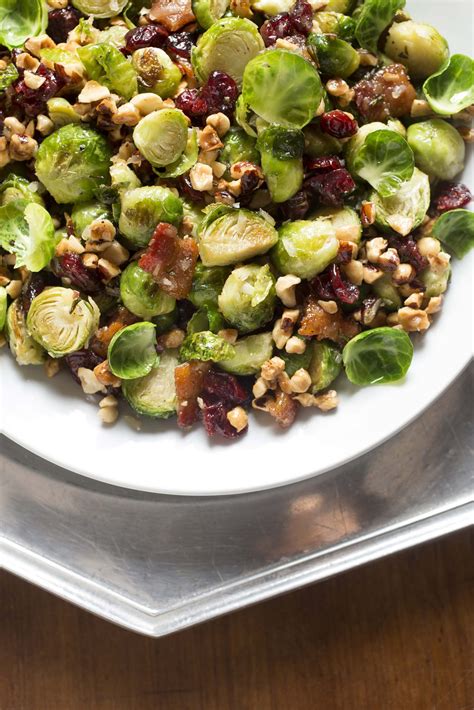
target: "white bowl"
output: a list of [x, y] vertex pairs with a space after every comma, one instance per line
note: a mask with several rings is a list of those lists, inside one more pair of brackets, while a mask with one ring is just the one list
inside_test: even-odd
[[[443, 309], [426, 335], [415, 338], [415, 357], [405, 381], [396, 385], [359, 388], [351, 386], [342, 376], [336, 384], [340, 397], [340, 407], [331, 414], [303, 411], [290, 431], [279, 431], [265, 414], [257, 413], [251, 418], [248, 434], [237, 442], [209, 441], [201, 426], [183, 434], [173, 421], [142, 421], [142, 430], [136, 431], [123, 416], [112, 428], [102, 426], [97, 415], [97, 404], [86, 401], [80, 390], [66, 372], [49, 381], [40, 367], [18, 367], [5, 348], [1, 351], [2, 427], [6, 435], [38, 455], [70, 470], [112, 484], [153, 492], [186, 495], [233, 494], [283, 485], [317, 474], [347, 462], [381, 443], [412, 421], [446, 389], [471, 359], [473, 350], [473, 253], [461, 261], [454, 260], [453, 276]], [[408, 5], [415, 18], [433, 24], [448, 38], [452, 52], [472, 54], [472, 6], [470, 0], [450, 0], [448, 13], [445, 0], [418, 0]], [[473, 186], [472, 161], [468, 176], [463, 175], [463, 180]]]

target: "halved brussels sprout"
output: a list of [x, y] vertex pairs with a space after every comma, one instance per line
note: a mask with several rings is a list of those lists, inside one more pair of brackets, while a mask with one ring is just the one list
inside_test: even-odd
[[43, 348], [30, 336], [27, 330], [23, 308], [21, 307], [20, 300], [18, 298], [10, 304], [7, 313], [5, 334], [8, 341], [10, 349], [17, 362], [21, 366], [43, 364], [46, 360], [47, 354]]
[[125, 327], [118, 331], [113, 337], [109, 344], [107, 357], [110, 369], [114, 375], [124, 380], [130, 380], [145, 376], [159, 363], [159, 357], [156, 350], [156, 341], [155, 324], [148, 322], [139, 322]]
[[119, 193], [141, 187], [142, 184], [135, 172], [128, 165], [125, 160], [117, 160], [110, 166], [111, 187], [117, 189]]
[[235, 115], [236, 121], [249, 137], [256, 138], [257, 136], [256, 122], [259, 120], [255, 113], [254, 115], [244, 100], [243, 94], [240, 94], [236, 102]]
[[178, 160], [186, 148], [188, 139], [188, 120], [179, 109], [163, 109], [152, 112], [140, 120], [133, 132], [133, 139], [137, 147], [144, 157], [155, 167], [165, 167]]
[[112, 211], [108, 206], [98, 202], [92, 201], [91, 202], [81, 203], [74, 206], [71, 213], [71, 218], [75, 234], [77, 237], [81, 238], [84, 230], [96, 220], [104, 220], [106, 219], [112, 221]]
[[154, 172], [162, 178], [175, 178], [190, 170], [194, 166], [197, 161], [199, 152], [199, 146], [196, 128], [190, 128], [187, 133], [188, 135], [186, 145], [184, 151], [177, 160], [164, 167], [155, 167]]
[[158, 223], [165, 222], [176, 224], [181, 220], [183, 212], [181, 200], [168, 188], [157, 186], [144, 186], [123, 193], [121, 199], [121, 209], [119, 221], [119, 230], [134, 246], [143, 247], [147, 245]]
[[420, 273], [418, 277], [424, 287], [424, 296], [428, 298], [439, 296], [446, 292], [451, 274], [451, 269], [450, 258], [448, 254], [441, 252], [438, 256], [431, 258], [429, 267]]
[[17, 79], [19, 75], [18, 71], [13, 63], [11, 63], [6, 65], [5, 69], [0, 70], [0, 92], [2, 92], [6, 89]]
[[294, 0], [251, 0], [250, 4], [252, 9], [260, 13], [270, 16], [278, 15], [279, 14], [290, 11], [294, 5]]
[[224, 147], [220, 150], [219, 161], [225, 164], [229, 167], [237, 162], [248, 161], [254, 164], [258, 164], [260, 159], [259, 153], [256, 147], [256, 142], [255, 138], [247, 134], [242, 128], [232, 126], [223, 139]]
[[471, 106], [474, 102], [474, 60], [464, 55], [454, 54], [446, 66], [442, 67], [440, 71], [427, 79], [423, 87], [424, 94], [433, 111], [442, 115], [448, 115], [455, 114]]
[[36, 157], [35, 168], [37, 176], [58, 203], [69, 203], [84, 202], [92, 199], [97, 188], [109, 182], [109, 167], [111, 151], [106, 139], [97, 131], [83, 125], [70, 124], [62, 127], [44, 139], [39, 147]]
[[262, 334], [251, 335], [237, 340], [233, 345], [235, 352], [234, 356], [228, 360], [219, 362], [219, 367], [229, 373], [236, 375], [246, 376], [259, 374], [264, 363], [272, 357], [273, 347], [272, 333], [260, 333]]
[[133, 66], [138, 74], [141, 88], [146, 91], [150, 91], [158, 94], [161, 98], [165, 99], [174, 95], [182, 79], [182, 75], [180, 69], [162, 49], [155, 47], [146, 47], [135, 51], [132, 56], [132, 60]]
[[464, 209], [457, 209], [442, 214], [436, 221], [432, 231], [433, 236], [440, 240], [444, 244], [460, 259], [464, 257], [474, 246], [474, 213]]
[[79, 292], [70, 288], [52, 287], [44, 290], [32, 300], [27, 317], [27, 329], [34, 340], [38, 343], [54, 358], [58, 358], [78, 350], [85, 346], [94, 332], [98, 328], [100, 312], [95, 302], [90, 297], [86, 300], [81, 297]]
[[362, 226], [360, 218], [357, 212], [353, 209], [349, 207], [344, 207], [340, 208], [326, 208], [320, 209], [311, 215], [311, 219], [322, 217], [329, 218], [334, 229], [336, 238], [340, 241], [345, 242], [353, 242], [357, 244], [360, 242], [362, 234]]
[[189, 335], [203, 331], [210, 331], [213, 333], [217, 333], [226, 327], [225, 320], [218, 310], [216, 306], [203, 306], [196, 311], [188, 322], [187, 327], [187, 332]]
[[0, 207], [14, 201], [21, 199], [27, 202], [35, 203], [44, 206], [44, 202], [38, 190], [41, 185], [37, 182], [31, 182], [25, 178], [10, 172], [0, 185]]
[[261, 266], [250, 264], [234, 269], [226, 281], [218, 300], [219, 309], [227, 321], [242, 333], [246, 333], [262, 327], [272, 319], [276, 300], [275, 279], [268, 264]]
[[45, 208], [39, 204], [20, 199], [0, 207], [0, 246], [7, 251], [16, 255], [16, 267], [26, 266], [30, 271], [37, 272], [47, 266], [54, 254], [57, 241], [53, 220]]
[[191, 60], [195, 75], [201, 83], [205, 82], [213, 71], [221, 71], [231, 76], [240, 86], [245, 67], [249, 61], [264, 49], [264, 43], [256, 25], [246, 18], [224, 17], [216, 22], [201, 36], [192, 51]]
[[202, 222], [198, 232], [199, 251], [202, 262], [205, 266], [225, 266], [249, 259], [255, 256], [266, 253], [278, 240], [278, 233], [270, 222], [259, 214], [246, 209], [237, 209], [220, 205], [209, 214]]
[[351, 339], [343, 349], [343, 360], [347, 377], [354, 384], [359, 385], [384, 384], [398, 381], [405, 376], [411, 364], [413, 353], [413, 346], [409, 337], [406, 332], [387, 327], [382, 327], [363, 332]]
[[451, 180], [463, 170], [465, 157], [465, 144], [459, 133], [452, 125], [441, 119], [431, 119], [410, 125], [407, 134], [407, 140], [415, 156], [416, 165], [432, 178], [438, 178], [442, 180]]
[[261, 158], [261, 165], [272, 200], [276, 203], [285, 202], [296, 194], [301, 188], [303, 181], [303, 163], [304, 137], [302, 132], [298, 129], [286, 128], [278, 126], [272, 126], [263, 130], [258, 136], [257, 145]]
[[308, 369], [312, 381], [311, 392], [314, 394], [328, 387], [336, 378], [342, 370], [342, 354], [332, 342], [328, 341], [321, 341], [319, 342], [313, 342], [308, 346], [311, 353], [311, 360]]
[[314, 124], [310, 124], [303, 129], [305, 141], [305, 154], [313, 158], [322, 156], [338, 154], [342, 152], [343, 146], [342, 142], [339, 140], [322, 132], [318, 126]]
[[66, 125], [74, 123], [78, 124], [81, 123], [81, 118], [70, 102], [66, 99], [61, 97], [55, 97], [47, 101], [47, 105], [49, 116], [56, 128], [59, 128]]
[[299, 54], [281, 49], [270, 49], [257, 56], [248, 63], [243, 74], [242, 98], [245, 105], [267, 122], [301, 129], [313, 119], [323, 97], [323, 88], [317, 71], [313, 65]]
[[166, 350], [161, 354], [159, 363], [147, 376], [132, 380], [125, 380], [122, 384], [122, 392], [133, 409], [140, 414], [156, 418], [168, 418], [176, 414], [177, 401], [174, 376], [174, 371], [179, 362], [176, 350]]
[[100, 32], [99, 41], [101, 44], [104, 43], [110, 44], [119, 49], [123, 48], [126, 43], [125, 36], [128, 32], [129, 28], [123, 25], [110, 25], [108, 28]]
[[128, 2], [128, 0], [72, 0], [72, 5], [75, 7], [85, 15], [100, 19], [112, 17], [120, 14], [124, 9]]
[[34, 37], [45, 32], [48, 22], [48, 14], [47, 5], [41, 0], [3, 0], [0, 4], [0, 44], [10, 49], [20, 47], [30, 37]]
[[0, 332], [4, 332], [3, 331], [5, 327], [7, 311], [7, 292], [4, 286], [0, 286]]
[[98, 44], [90, 44], [77, 48], [77, 53], [90, 79], [94, 80], [107, 87], [112, 91], [128, 99], [135, 95], [138, 89], [137, 73], [129, 60], [112, 44], [102, 42]]
[[406, 66], [412, 79], [417, 80], [425, 79], [439, 70], [449, 57], [449, 49], [446, 41], [435, 28], [428, 24], [408, 20], [403, 22], [395, 22], [391, 27], [388, 33], [384, 49], [385, 53], [395, 62], [401, 63]]
[[192, 6], [193, 12], [200, 26], [207, 29], [215, 22], [224, 16], [229, 5], [229, 0], [192, 0]]
[[279, 230], [279, 240], [272, 252], [272, 259], [278, 270], [283, 274], [293, 274], [303, 279], [311, 279], [326, 268], [335, 258], [339, 249], [339, 244], [332, 221], [327, 217], [310, 220], [299, 220], [282, 225]]
[[311, 33], [307, 40], [308, 46], [319, 66], [321, 73], [327, 76], [335, 76], [343, 78], [347, 78], [353, 74], [359, 67], [360, 63], [360, 57], [357, 51], [352, 47], [350, 43], [336, 36], [331, 35]]
[[364, 0], [357, 18], [355, 36], [361, 47], [377, 53], [379, 39], [384, 30], [390, 25], [396, 13], [404, 7], [406, 0]]
[[179, 351], [179, 355], [181, 362], [193, 360], [220, 362], [218, 361], [227, 360], [233, 357], [235, 351], [233, 346], [223, 338], [209, 331], [200, 331], [186, 337]]
[[430, 203], [430, 185], [428, 176], [416, 168], [412, 178], [400, 186], [398, 192], [388, 197], [383, 197], [373, 190], [369, 199], [375, 206], [375, 224], [381, 229], [387, 231], [393, 230], [405, 236], [421, 225], [427, 213]]
[[198, 308], [205, 306], [217, 306], [218, 297], [222, 290], [225, 282], [230, 273], [230, 269], [226, 267], [206, 267], [201, 262], [197, 262], [195, 270], [191, 290], [188, 295], [187, 298], [192, 304]]
[[314, 14], [313, 23], [313, 32], [324, 34], [334, 35], [347, 42], [352, 42], [354, 38], [355, 27], [356, 23], [354, 19], [342, 13], [331, 11], [321, 11]]
[[372, 285], [372, 289], [377, 296], [382, 299], [385, 309], [391, 311], [396, 311], [401, 307], [402, 303], [400, 295], [389, 274], [385, 274], [380, 278], [375, 281]]
[[120, 294], [122, 301], [126, 308], [134, 314], [147, 320], [173, 312], [176, 304], [176, 300], [162, 291], [149, 273], [142, 269], [137, 262], [131, 262], [123, 272], [120, 279]]

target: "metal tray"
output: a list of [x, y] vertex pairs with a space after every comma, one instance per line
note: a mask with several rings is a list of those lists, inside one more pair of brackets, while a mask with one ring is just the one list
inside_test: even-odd
[[[109, 620], [151, 636], [159, 636], [326, 577], [474, 523], [473, 433], [473, 367], [465, 371], [443, 396], [415, 422], [384, 445], [352, 463], [309, 480], [279, 489], [225, 498], [182, 498], [139, 493], [95, 483], [45, 462], [5, 439], [1, 442], [0, 469], [0, 566]], [[371, 426], [362, 416], [353, 426]], [[317, 431], [313, 451], [317, 458]]]

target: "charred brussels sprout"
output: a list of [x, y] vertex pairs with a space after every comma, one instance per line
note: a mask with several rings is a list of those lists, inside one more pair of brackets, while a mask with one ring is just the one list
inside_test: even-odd
[[256, 147], [256, 143], [255, 138], [247, 134], [242, 128], [236, 127], [231, 127], [223, 140], [224, 146], [221, 150], [219, 157], [219, 161], [225, 164], [229, 167], [237, 162], [246, 161], [250, 162], [254, 164], [258, 164], [260, 159], [259, 153]]
[[382, 197], [375, 191], [370, 195], [370, 200], [375, 206], [375, 224], [383, 230], [388, 231], [393, 230], [405, 236], [421, 225], [427, 213], [430, 203], [430, 188], [429, 179], [426, 174], [415, 168], [412, 179], [401, 185], [398, 192], [388, 197]]
[[330, 219], [326, 218], [319, 218], [312, 220], [300, 220], [284, 224], [279, 230], [279, 240], [272, 253], [272, 259], [279, 271], [283, 274], [293, 274], [304, 279], [312, 278], [325, 269], [335, 258], [339, 249], [339, 242]]
[[85, 15], [100, 19], [105, 18], [113, 17], [120, 14], [124, 9], [127, 4], [128, 0], [73, 0], [72, 5]]
[[44, 206], [44, 202], [38, 191], [40, 186], [38, 182], [31, 182], [25, 178], [11, 173], [5, 179], [0, 185], [0, 206], [2, 206], [19, 199]]
[[37, 272], [47, 266], [53, 256], [58, 239], [55, 232], [53, 221], [46, 209], [39, 204], [19, 199], [0, 207], [0, 246], [7, 251], [16, 255], [16, 267], [26, 266], [30, 271]]
[[342, 354], [335, 345], [328, 341], [322, 341], [320, 342], [313, 342], [309, 347], [311, 354], [311, 360], [308, 369], [312, 381], [312, 385], [311, 389], [312, 393], [316, 393], [328, 387], [336, 378], [342, 370]]
[[183, 211], [181, 200], [168, 188], [157, 186], [144, 186], [123, 193], [121, 201], [121, 209], [119, 221], [119, 230], [134, 246], [142, 247], [147, 245], [158, 223], [165, 222], [176, 224], [181, 220]]
[[449, 57], [449, 49], [446, 41], [435, 28], [428, 24], [407, 20], [408, 21], [393, 24], [388, 33], [385, 45], [384, 51], [393, 61], [405, 64], [412, 79], [417, 80], [425, 79], [439, 70]]
[[128, 59], [112, 44], [102, 42], [99, 44], [87, 45], [78, 48], [77, 52], [81, 61], [85, 68], [89, 78], [98, 82], [127, 99], [129, 99], [137, 93], [137, 74], [134, 68]]
[[29, 334], [26, 327], [25, 317], [19, 298], [11, 303], [7, 311], [6, 324], [6, 335], [10, 349], [18, 364], [21, 366], [42, 364], [46, 361], [47, 353]]
[[38, 150], [35, 167], [37, 176], [58, 203], [69, 203], [84, 202], [92, 199], [96, 190], [102, 185], [107, 184], [109, 180], [109, 168], [111, 153], [108, 143], [103, 136], [91, 128], [82, 125], [70, 124], [59, 129], [44, 139]]
[[273, 345], [272, 333], [260, 333], [262, 334], [251, 335], [237, 340], [233, 345], [235, 352], [234, 356], [228, 360], [219, 361], [219, 367], [229, 373], [242, 376], [254, 375], [259, 374], [264, 363], [272, 357]]
[[46, 289], [33, 299], [27, 317], [27, 329], [33, 339], [47, 351], [51, 357], [58, 358], [78, 350], [85, 346], [98, 326], [100, 313], [96, 304], [90, 297], [86, 300], [81, 297], [78, 291], [69, 288], [57, 287], [52, 287]]
[[454, 127], [442, 119], [432, 119], [411, 125], [408, 130], [407, 140], [415, 156], [416, 165], [424, 172], [432, 178], [438, 178], [442, 180], [450, 180], [463, 170], [465, 157], [465, 145], [463, 139]]
[[225, 17], [214, 23], [200, 38], [192, 53], [192, 64], [196, 76], [201, 83], [205, 82], [213, 71], [219, 70], [229, 75], [240, 85], [245, 67], [249, 61], [264, 49], [264, 43], [256, 25], [248, 19], [233, 17]]
[[359, 385], [384, 384], [399, 381], [405, 376], [411, 364], [413, 353], [413, 346], [409, 337], [405, 332], [391, 328], [384, 327], [370, 330], [361, 333], [349, 341], [343, 349], [343, 361], [348, 379], [354, 384]]
[[181, 361], [197, 360], [218, 362], [232, 358], [234, 354], [234, 349], [232, 345], [221, 337], [209, 331], [200, 331], [186, 337], [179, 351], [179, 356]]
[[96, 220], [104, 220], [106, 219], [112, 221], [112, 212], [108, 206], [100, 203], [91, 201], [86, 203], [81, 203], [73, 207], [71, 214], [71, 218], [75, 233], [78, 238], [82, 237], [84, 230]]
[[125, 327], [118, 331], [113, 337], [108, 347], [108, 353], [107, 357], [110, 369], [114, 375], [124, 380], [130, 380], [145, 376], [159, 363], [159, 357], [156, 350], [156, 341], [155, 324], [148, 322], [140, 322]]
[[140, 120], [133, 132], [133, 138], [137, 147], [144, 157], [155, 167], [159, 168], [168, 166], [178, 160], [186, 149], [188, 138], [188, 121], [183, 113], [177, 109], [163, 109], [151, 113]]
[[321, 73], [327, 76], [335, 76], [343, 78], [349, 77], [359, 68], [360, 62], [360, 57], [356, 50], [352, 47], [350, 43], [333, 35], [319, 34], [313, 33], [309, 35], [307, 42], [311, 52], [318, 63]]
[[262, 327], [272, 319], [276, 300], [275, 285], [275, 279], [268, 264], [264, 266], [259, 266], [254, 263], [234, 269], [226, 281], [218, 300], [219, 309], [229, 323], [242, 333], [246, 333]]
[[131, 262], [122, 273], [120, 281], [120, 293], [122, 301], [126, 308], [134, 314], [147, 320], [158, 316], [165, 315], [174, 311], [176, 300], [162, 291], [149, 273], [142, 269], [137, 262]]
[[131, 380], [125, 380], [122, 384], [122, 392], [130, 405], [139, 414], [151, 417], [166, 419], [176, 414], [177, 401], [174, 376], [175, 367], [179, 364], [176, 350], [167, 350], [161, 354], [158, 365], [146, 376]]
[[259, 135], [257, 145], [261, 158], [261, 164], [265, 179], [273, 201], [277, 203], [285, 202], [301, 189], [303, 178], [303, 162], [304, 136], [300, 130], [275, 126], [264, 129]]
[[133, 65], [139, 76], [140, 85], [143, 90], [154, 92], [164, 99], [174, 95], [182, 79], [182, 75], [177, 65], [174, 64], [168, 54], [160, 48], [154, 47], [148, 47], [134, 51], [132, 58]]
[[195, 269], [191, 290], [187, 297], [193, 305], [199, 308], [206, 306], [216, 306], [218, 297], [222, 290], [225, 282], [230, 273], [230, 269], [226, 267], [206, 267], [200, 262], [198, 262]]

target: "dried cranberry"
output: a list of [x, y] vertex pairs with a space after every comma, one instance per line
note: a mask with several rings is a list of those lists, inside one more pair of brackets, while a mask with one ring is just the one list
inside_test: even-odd
[[125, 47], [128, 52], [132, 53], [137, 50], [148, 47], [155, 47], [162, 48], [166, 45], [168, 38], [168, 32], [161, 24], [148, 24], [129, 30], [125, 36]]
[[233, 406], [242, 405], [248, 401], [248, 394], [235, 376], [226, 373], [210, 370], [205, 377], [203, 385], [202, 397], [206, 405], [221, 401], [225, 402]]
[[321, 274], [312, 280], [311, 285], [312, 290], [319, 299], [324, 300], [336, 300], [342, 303], [351, 305], [357, 302], [360, 295], [360, 291], [358, 287], [343, 278], [339, 268], [336, 264], [332, 264]]
[[329, 272], [325, 271], [314, 278], [311, 282], [311, 289], [317, 298], [321, 300], [335, 300], [336, 297], [333, 289], [331, 283], [331, 277]]
[[460, 183], [444, 182], [439, 187], [438, 193], [434, 201], [434, 207], [440, 213], [461, 208], [466, 206], [473, 199], [470, 190], [466, 185]]
[[260, 177], [256, 171], [248, 171], [244, 172], [241, 178], [241, 192], [239, 197], [241, 204], [247, 204], [252, 199], [253, 193], [260, 185], [261, 183]]
[[281, 204], [281, 209], [285, 219], [295, 220], [299, 220], [304, 218], [310, 208], [310, 204], [307, 193], [302, 189], [286, 202]]
[[352, 259], [353, 251], [352, 247], [352, 243], [348, 242], [339, 242], [339, 248], [338, 253], [336, 259], [336, 263], [341, 264], [345, 264], [349, 263]]
[[292, 22], [293, 29], [295, 33], [300, 33], [306, 36], [312, 31], [313, 21], [313, 11], [310, 3], [305, 0], [297, 0], [296, 4], [289, 14]]
[[23, 111], [27, 116], [32, 117], [36, 116], [46, 110], [46, 102], [56, 94], [65, 84], [64, 80], [55, 72], [48, 69], [41, 63], [35, 73], [39, 76], [44, 77], [45, 80], [39, 89], [31, 89], [20, 76], [12, 85], [13, 89], [12, 102], [13, 106]]
[[170, 34], [168, 38], [166, 48], [173, 55], [186, 59], [190, 59], [192, 48], [194, 44], [195, 34], [183, 31]]
[[48, 20], [47, 33], [57, 44], [62, 43], [67, 41], [68, 34], [77, 26], [82, 15], [80, 12], [71, 6], [66, 7], [67, 8], [53, 10], [48, 13]]
[[189, 176], [189, 172], [179, 177], [178, 182], [180, 191], [192, 202], [198, 204], [202, 204], [204, 201], [204, 197], [203, 192], [198, 191], [193, 188]]
[[327, 173], [344, 167], [344, 163], [343, 160], [336, 156], [322, 156], [324, 157], [310, 158], [305, 161], [305, 171], [310, 172]]
[[266, 47], [273, 45], [277, 39], [286, 37], [292, 33], [293, 29], [292, 21], [289, 13], [283, 13], [264, 22], [260, 28], [260, 33], [264, 41]]
[[32, 273], [22, 288], [21, 297], [21, 301], [24, 313], [27, 314], [31, 305], [32, 300], [44, 290], [48, 286], [55, 285], [58, 281], [52, 273], [41, 271], [42, 272]]
[[96, 293], [103, 289], [103, 285], [99, 273], [96, 269], [86, 268], [79, 254], [68, 252], [63, 255], [53, 260], [52, 267], [55, 274], [59, 277], [67, 277], [75, 287], [86, 293]]
[[219, 71], [213, 71], [210, 75], [206, 83], [202, 89], [202, 96], [207, 101], [209, 109], [209, 113], [215, 113], [219, 112], [228, 113], [233, 113], [238, 96], [238, 88], [236, 82], [226, 73]]
[[223, 402], [218, 402], [213, 404], [205, 406], [202, 412], [203, 423], [207, 434], [211, 437], [218, 434], [230, 439], [236, 438], [246, 431], [246, 429], [239, 432], [232, 426], [227, 418], [227, 415], [230, 410]]
[[389, 246], [397, 250], [399, 256], [402, 263], [408, 263], [414, 267], [417, 273], [427, 268], [429, 264], [428, 261], [419, 251], [416, 243], [412, 237], [399, 238], [397, 237], [391, 237], [389, 240]]
[[198, 89], [186, 89], [174, 99], [176, 107], [192, 120], [198, 120], [210, 113], [207, 100], [203, 97]]
[[356, 120], [343, 111], [339, 110], [335, 110], [325, 113], [321, 116], [320, 127], [323, 132], [338, 139], [348, 138], [356, 134], [358, 130], [358, 125]]
[[326, 173], [313, 175], [305, 180], [304, 186], [313, 196], [318, 197], [321, 203], [328, 206], [339, 206], [343, 204], [344, 198], [351, 194], [356, 188], [355, 182], [350, 174], [346, 169], [342, 168]]
[[103, 361], [104, 359], [89, 349], [83, 349], [65, 356], [64, 360], [70, 369], [73, 379], [79, 384], [81, 383], [77, 374], [79, 368], [83, 367], [89, 369], [93, 369]]

